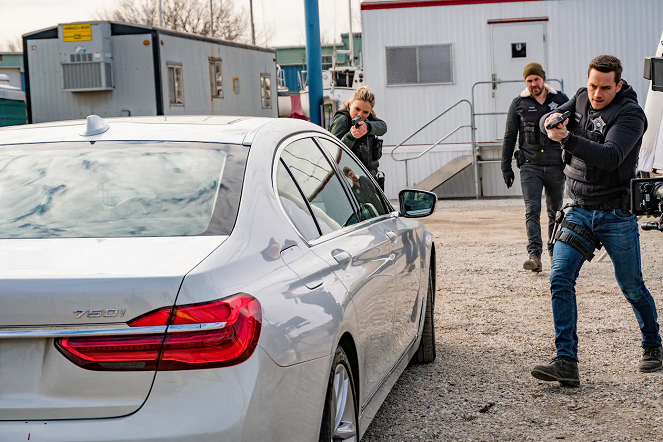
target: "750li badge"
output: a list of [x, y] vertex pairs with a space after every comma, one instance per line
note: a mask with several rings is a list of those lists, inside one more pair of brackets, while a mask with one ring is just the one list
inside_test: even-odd
[[78, 319], [84, 317], [90, 318], [113, 317], [122, 317], [125, 315], [126, 309], [111, 308], [113, 309], [100, 309], [78, 310], [73, 311], [75, 318]]

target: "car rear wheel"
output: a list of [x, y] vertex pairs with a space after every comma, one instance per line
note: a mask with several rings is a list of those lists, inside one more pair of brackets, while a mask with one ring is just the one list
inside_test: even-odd
[[423, 325], [421, 341], [416, 353], [414, 355], [411, 362], [415, 364], [424, 364], [433, 362], [436, 358], [435, 332], [434, 321], [434, 284], [433, 280], [434, 276], [433, 271], [433, 266], [431, 265], [429, 270], [428, 287], [425, 311], [424, 323]]
[[324, 442], [337, 442], [341, 441], [354, 442], [359, 441], [355, 386], [348, 358], [342, 348], [338, 347], [336, 351], [328, 385], [319, 441]]

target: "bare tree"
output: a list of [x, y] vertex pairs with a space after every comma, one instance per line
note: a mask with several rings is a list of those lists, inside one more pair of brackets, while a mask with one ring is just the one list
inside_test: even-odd
[[[273, 24], [265, 24], [262, 30], [256, 30], [256, 45], [259, 45], [267, 47], [270, 46], [271, 41], [275, 34], [275, 28]], [[250, 38], [247, 37], [247, 41], [250, 41]], [[247, 32], [250, 33], [250, 28]]]
[[[22, 52], [23, 50], [23, 42], [21, 37], [17, 37], [14, 39], [9, 39], [5, 41], [4, 47], [10, 52]], [[0, 45], [0, 48], [2, 48], [2, 45]]]
[[[211, 0], [213, 23], [210, 19], [210, 0], [162, 0], [163, 26], [168, 29], [218, 38], [231, 41], [245, 40], [245, 31], [248, 25], [248, 21], [244, 10], [237, 10], [233, 0]], [[110, 12], [106, 11], [98, 14], [98, 18], [154, 26], [159, 26], [159, 0], [121, 0], [116, 10]]]

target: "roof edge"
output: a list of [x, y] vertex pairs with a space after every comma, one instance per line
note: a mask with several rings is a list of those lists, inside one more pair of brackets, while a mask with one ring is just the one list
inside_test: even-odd
[[545, 0], [382, 0], [384, 1], [375, 0], [361, 3], [361, 11], [370, 10], [391, 9], [414, 8], [426, 7], [443, 6], [476, 5], [495, 3], [507, 3], [520, 2], [541, 1]]
[[272, 53], [276, 53], [275, 49], [267, 47], [252, 45], [251, 44], [225, 40], [194, 34], [162, 28], [154, 27], [153, 29], [157, 31], [159, 34], [166, 35], [175, 36], [188, 39], [213, 43], [215, 43], [226, 46], [230, 46], [264, 52]]
[[[58, 26], [50, 26], [52, 27], [45, 28], [21, 35], [22, 39], [39, 39], [58, 38]], [[55, 35], [55, 37], [52, 36], [53, 32]]]
[[166, 28], [109, 20], [92, 20], [88, 21], [77, 21], [69, 23], [58, 23], [60, 24], [24, 34], [23, 33], [22, 38], [27, 39], [58, 39], [58, 30], [60, 25], [78, 24], [83, 23], [87, 24], [92, 23], [109, 23], [114, 27], [117, 32], [113, 35], [135, 34], [146, 34], [155, 31], [161, 34], [175, 36], [182, 38], [219, 44], [264, 52], [275, 53], [275, 49], [243, 43], [231, 41], [179, 31], [174, 31]]

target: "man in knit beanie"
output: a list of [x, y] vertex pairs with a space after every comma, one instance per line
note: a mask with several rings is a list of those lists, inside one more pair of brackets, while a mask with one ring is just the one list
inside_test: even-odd
[[528, 76], [532, 75], [536, 75], [540, 77], [545, 81], [546, 77], [545, 72], [540, 64], [535, 62], [531, 62], [525, 66], [523, 73], [523, 78], [526, 80]]
[[[535, 272], [541, 272], [543, 268], [541, 257], [543, 249], [540, 220], [542, 191], [545, 187], [548, 222], [548, 254], [552, 257], [552, 234], [556, 212], [561, 208], [563, 201], [564, 177], [560, 143], [551, 140], [539, 130], [538, 123], [542, 116], [568, 101], [568, 97], [545, 83], [546, 74], [540, 63], [532, 62], [525, 66], [523, 72], [526, 88], [510, 105], [506, 122], [501, 164], [505, 184], [510, 188], [516, 178], [511, 165], [514, 157], [520, 170], [520, 179], [526, 210], [526, 228], [528, 239], [527, 251], [529, 257], [523, 264], [523, 269]], [[514, 152], [517, 141], [519, 149]]]

